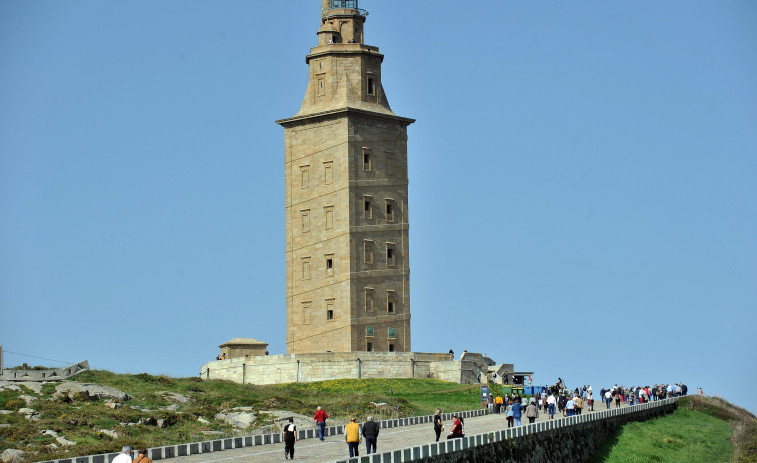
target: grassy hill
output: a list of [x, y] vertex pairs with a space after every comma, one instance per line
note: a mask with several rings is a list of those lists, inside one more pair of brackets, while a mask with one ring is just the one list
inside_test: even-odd
[[[148, 447], [214, 439], [220, 436], [243, 435], [276, 430], [274, 409], [303, 416], [297, 426], [312, 424], [312, 417], [317, 406], [321, 405], [330, 415], [333, 424], [347, 422], [352, 415], [363, 419], [370, 414], [382, 419], [433, 413], [437, 407], [447, 411], [471, 410], [480, 407], [478, 387], [427, 379], [345, 379], [329, 381], [266, 386], [243, 385], [224, 381], [204, 381], [197, 378], [170, 378], [166, 376], [116, 374], [95, 369], [76, 376], [71, 380], [82, 383], [92, 383], [113, 387], [132, 397], [127, 401], [89, 400], [82, 394], [69, 398], [52, 398], [57, 383], [46, 383], [39, 394], [25, 387], [23, 391], [0, 391], [0, 409], [13, 412], [0, 414], [0, 452], [9, 447], [27, 452], [27, 461], [59, 458], [116, 451], [124, 445]], [[245, 407], [257, 417], [247, 429], [240, 430], [214, 417], [224, 411], [234, 411], [234, 407]], [[52, 434], [42, 435], [48, 429], [77, 444], [65, 447]], [[17, 410], [31, 408], [38, 412], [37, 421], [31, 421]], [[191, 398], [185, 403], [179, 403], [166, 391]]]
[[657, 462], [706, 463], [757, 463], [757, 420], [754, 415], [719, 398], [711, 397], [688, 396], [679, 400], [677, 410], [669, 415], [645, 422], [628, 424], [608, 439], [595, 457], [593, 463], [638, 463]]

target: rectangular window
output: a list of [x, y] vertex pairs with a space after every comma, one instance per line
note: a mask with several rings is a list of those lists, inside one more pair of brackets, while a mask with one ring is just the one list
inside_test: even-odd
[[367, 94], [371, 95], [375, 95], [375, 91], [374, 78], [368, 76], [367, 81]]
[[301, 167], [300, 165], [301, 175], [301, 188], [308, 188], [309, 184], [309, 165], [302, 165]]
[[391, 339], [395, 339], [396, 337], [396, 329], [392, 328], [389, 328], [388, 331], [388, 337]]
[[327, 184], [332, 184], [333, 182], [333, 161], [324, 161], [324, 183]]
[[395, 313], [394, 301], [389, 300], [387, 306], [388, 313]]
[[389, 352], [395, 352], [395, 348], [394, 344], [389, 344]]
[[310, 265], [310, 257], [306, 257], [301, 260], [302, 264], [302, 279], [304, 280], [308, 280], [311, 278]]
[[392, 224], [395, 220], [394, 215], [394, 208], [393, 204], [391, 200], [386, 200], [386, 221]]
[[391, 247], [387, 246], [387, 266], [394, 266], [396, 265], [395, 256], [395, 250]]
[[374, 336], [374, 327], [372, 326], [367, 326], [366, 329], [366, 336]]
[[310, 210], [301, 210], [301, 229], [302, 233], [306, 233], [309, 232], [310, 228]]
[[316, 80], [318, 81], [317, 88], [317, 95], [320, 96], [324, 96], [325, 94], [324, 78], [321, 77]]
[[372, 217], [372, 212], [371, 203], [370, 199], [364, 199], [364, 218], [367, 219], [371, 219]]
[[374, 292], [373, 288], [365, 288], [365, 308], [366, 312], [373, 312], [374, 308]]
[[374, 260], [374, 252], [373, 250], [374, 242], [370, 240], [365, 240], [364, 243], [364, 260], [366, 264], [373, 264]]
[[333, 254], [329, 254], [325, 256], [326, 261], [326, 276], [329, 277], [333, 277], [334, 273], [334, 261]]
[[333, 229], [333, 226], [334, 206], [325, 206], [324, 209], [325, 229], [328, 230]]
[[311, 323], [311, 301], [307, 301], [302, 303], [303, 323], [303, 324], [308, 325]]
[[334, 299], [327, 299], [326, 301], [325, 299], [326, 313], [326, 320], [329, 321], [334, 321]]
[[363, 170], [366, 171], [371, 171], [371, 162], [370, 153], [364, 152], [363, 155]]
[[372, 352], [373, 350], [373, 343], [371, 342], [367, 342], [367, 346], [366, 348], [367, 352]]

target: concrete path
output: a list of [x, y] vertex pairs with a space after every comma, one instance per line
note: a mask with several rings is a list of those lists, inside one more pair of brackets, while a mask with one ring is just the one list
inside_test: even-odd
[[[181, 457], [171, 458], [170, 463], [211, 463], [215, 462], [230, 463], [255, 462], [268, 463], [285, 461], [283, 444], [270, 444]], [[435, 435], [431, 422], [419, 425], [382, 429], [377, 441], [377, 454], [414, 446], [429, 444], [435, 441]], [[329, 436], [322, 444], [317, 438], [299, 440], [295, 446], [295, 460], [306, 462], [329, 462], [348, 459], [349, 455], [347, 446], [344, 440], [344, 435]], [[507, 429], [507, 422], [504, 414], [499, 414], [465, 419], [465, 435], [473, 435]], [[441, 439], [444, 439], [452, 425], [451, 421], [447, 421]], [[603, 411], [607, 408], [603, 404], [595, 404], [595, 411]], [[547, 415], [541, 412], [537, 422], [547, 421]], [[365, 443], [363, 440], [360, 447], [361, 456], [365, 455]], [[527, 419], [523, 418], [522, 425], [528, 423]], [[621, 409], [628, 406], [622, 404]], [[592, 412], [584, 411], [584, 414]], [[561, 418], [556, 415], [555, 419]]]

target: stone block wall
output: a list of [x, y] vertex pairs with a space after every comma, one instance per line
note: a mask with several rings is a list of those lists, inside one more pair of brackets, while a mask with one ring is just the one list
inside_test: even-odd
[[216, 379], [232, 381], [239, 383], [260, 385], [299, 382], [311, 382], [344, 378], [432, 378], [445, 381], [460, 382], [464, 379], [475, 381], [476, 371], [476, 362], [453, 360], [451, 354], [402, 352], [346, 352], [340, 353], [295, 354], [274, 355], [229, 359], [209, 362], [202, 366], [201, 375], [202, 379]]

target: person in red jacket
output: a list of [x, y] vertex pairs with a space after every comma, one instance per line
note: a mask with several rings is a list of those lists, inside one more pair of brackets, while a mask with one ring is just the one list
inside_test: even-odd
[[318, 406], [314, 418], [316, 422], [318, 430], [320, 441], [324, 442], [325, 426], [326, 420], [328, 416], [325, 411], [322, 410], [321, 406]]

